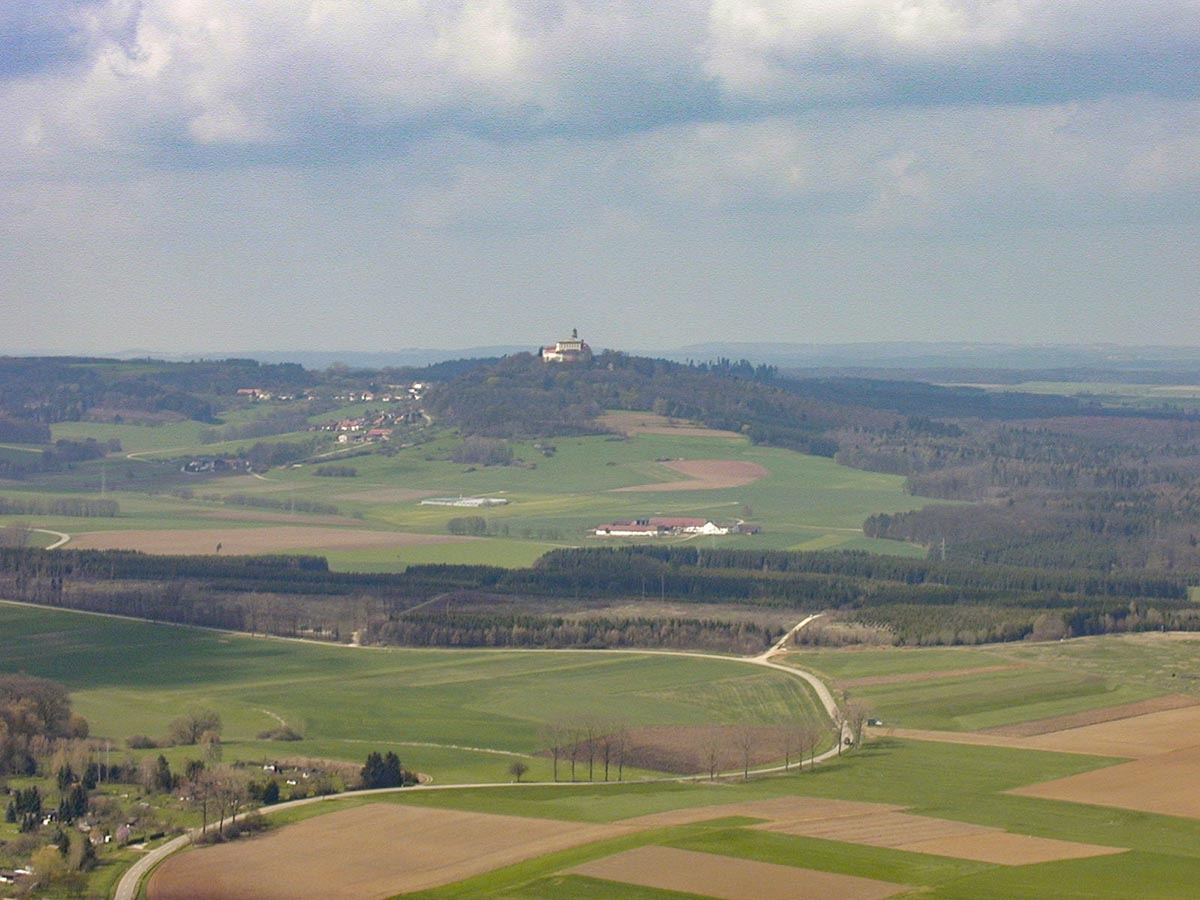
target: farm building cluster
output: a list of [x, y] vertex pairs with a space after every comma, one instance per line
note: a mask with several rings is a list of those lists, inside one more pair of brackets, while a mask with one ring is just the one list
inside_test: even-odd
[[757, 533], [757, 526], [748, 526], [743, 523], [731, 526], [719, 525], [708, 519], [692, 517], [648, 517], [599, 525], [594, 528], [594, 535], [602, 537], [665, 537], [687, 535], [726, 535], [732, 533]]
[[421, 500], [419, 505], [476, 508], [480, 508], [505, 505], [509, 502], [507, 498], [487, 497], [460, 497], [434, 497]]

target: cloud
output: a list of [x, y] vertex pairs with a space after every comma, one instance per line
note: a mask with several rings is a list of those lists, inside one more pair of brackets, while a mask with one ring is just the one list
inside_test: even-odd
[[403, 154], [422, 141], [457, 131], [499, 142], [641, 133], [682, 123], [733, 122], [839, 109], [967, 104], [1059, 103], [1133, 94], [1181, 98], [1197, 96], [1194, 61], [1200, 53], [1200, 7], [1186, 0], [1052, 2], [1048, 0], [616, 0], [597, 4], [577, 0], [307, 0], [53, 0], [39, 3], [23, 0], [0, 20], [0, 114], [44, 154], [96, 153], [188, 164]]

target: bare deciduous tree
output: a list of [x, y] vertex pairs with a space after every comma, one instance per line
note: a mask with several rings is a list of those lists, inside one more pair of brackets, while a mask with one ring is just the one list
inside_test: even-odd
[[734, 739], [743, 767], [743, 780], [749, 780], [749, 770], [759, 738], [759, 729], [752, 725], [744, 724], [737, 727], [734, 732]]
[[723, 731], [720, 727], [714, 726], [708, 730], [701, 749], [710, 780], [714, 780], [720, 767], [723, 751]]
[[553, 766], [553, 778], [556, 783], [559, 779], [559, 762], [564, 750], [563, 746], [566, 730], [560, 722], [547, 722], [541, 728], [539, 734], [540, 742], [544, 744], [551, 755]]

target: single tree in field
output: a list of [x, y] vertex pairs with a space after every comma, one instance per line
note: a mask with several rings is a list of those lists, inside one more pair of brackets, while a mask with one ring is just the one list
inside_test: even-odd
[[848, 732], [852, 747], [856, 748], [861, 745], [864, 726], [869, 716], [869, 707], [862, 701], [846, 699], [845, 705], [845, 725]]
[[623, 768], [626, 754], [629, 750], [630, 742], [629, 728], [624, 724], [617, 725], [617, 728], [614, 736], [613, 753], [617, 768], [617, 781], [623, 780]]
[[706, 733], [701, 749], [703, 758], [710, 780], [715, 780], [716, 775], [720, 768], [723, 752], [723, 741], [724, 733], [722, 728], [718, 726], [712, 726]]
[[509, 772], [513, 777], [515, 781], [519, 783], [528, 770], [528, 765], [521, 760], [514, 760], [509, 767]]
[[835, 705], [835, 709], [831, 714], [832, 725], [837, 743], [837, 750], [838, 756], [840, 756], [844, 745], [847, 727], [846, 709], [847, 701], [844, 696], [841, 703]]
[[815, 752], [820, 743], [825, 730], [822, 726], [812, 719], [805, 719], [795, 725], [794, 729], [802, 764], [804, 755], [808, 754], [810, 769], [814, 766]]
[[735, 728], [734, 739], [743, 767], [743, 780], [748, 780], [750, 767], [758, 741], [758, 730], [754, 725], [744, 724]]
[[547, 722], [540, 728], [540, 741], [544, 744], [551, 755], [553, 766], [553, 778], [556, 783], [559, 779], [559, 761], [562, 755], [565, 730], [560, 722]]
[[168, 742], [175, 745], [196, 745], [207, 734], [220, 735], [222, 728], [221, 717], [215, 709], [195, 707], [189, 710], [172, 721], [168, 727]]
[[597, 744], [600, 728], [595, 720], [590, 719], [582, 725], [582, 732], [584, 740], [584, 745], [588, 766], [588, 781], [594, 781], [594, 765], [597, 752]]

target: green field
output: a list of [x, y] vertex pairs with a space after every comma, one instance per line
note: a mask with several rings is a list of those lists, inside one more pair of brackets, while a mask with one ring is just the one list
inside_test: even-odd
[[[827, 681], [842, 685], [848, 694], [869, 704], [875, 715], [895, 727], [963, 731], [975, 730], [1128, 703], [1167, 693], [1200, 692], [1200, 640], [1164, 640], [1159, 636], [1130, 635], [1080, 639], [1061, 642], [993, 645], [984, 647], [920, 649], [894, 648], [863, 651], [806, 650], [788, 655], [789, 662], [815, 671]], [[886, 676], [901, 676], [889, 684], [870, 683]], [[1152, 641], [1154, 652], [1146, 652]]]
[[[189, 455], [234, 452], [253, 443], [249, 440], [207, 445], [197, 443], [202, 428], [196, 422], [149, 426], [72, 423], [55, 426], [55, 436], [121, 439], [125, 455], [79, 465], [7, 495], [43, 499], [68, 494], [115, 499], [121, 504], [119, 518], [85, 519], [46, 515], [6, 518], [73, 534], [112, 530], [244, 528], [297, 523], [445, 535], [450, 519], [479, 514], [489, 522], [484, 541], [411, 547], [324, 550], [319, 539], [299, 552], [325, 553], [336, 570], [398, 571], [413, 563], [443, 562], [527, 565], [553, 547], [617, 543], [590, 534], [598, 523], [655, 515], [699, 516], [730, 524], [742, 519], [762, 525], [762, 534], [701, 539], [711, 546], [778, 549], [861, 549], [886, 553], [923, 554], [923, 547], [864, 538], [860, 525], [871, 513], [909, 510], [931, 502], [904, 493], [903, 478], [842, 467], [830, 459], [754, 445], [742, 438], [641, 434], [625, 439], [590, 437], [556, 439], [550, 457], [528, 443], [513, 444], [520, 466], [476, 467], [453, 463], [446, 457], [457, 439], [448, 435], [388, 456], [372, 453], [334, 460], [357, 470], [357, 478], [316, 477], [316, 464], [277, 468], [256, 476], [186, 476], [165, 460]], [[760, 465], [770, 474], [742, 487], [683, 491], [621, 492], [619, 488], [684, 480], [657, 460], [727, 460]], [[502, 497], [509, 505], [478, 510], [420, 505], [419, 498], [430, 494]], [[290, 512], [307, 501], [335, 507], [341, 517]], [[231, 505], [222, 501], [237, 494], [274, 505], [271, 509]]]
[[[0, 603], [0, 668], [64, 680], [96, 734], [159, 733], [180, 709], [197, 702], [217, 706], [226, 722], [226, 759], [302, 754], [359, 760], [368, 748], [394, 748], [406, 762], [442, 782], [504, 780], [509, 755], [534, 752], [540, 722], [573, 715], [637, 723], [765, 722], [812, 706], [800, 681], [730, 660], [599, 652], [378, 651], [263, 639]], [[633, 846], [652, 844], [912, 884], [910, 896], [943, 900], [1191, 900], [1200, 876], [1200, 821], [1008, 795], [1008, 789], [1113, 764], [1111, 760], [1080, 755], [907, 741], [884, 736], [813, 771], [719, 784], [680, 782], [409, 791], [372, 800], [574, 821], [603, 822], [676, 809], [797, 795], [896, 804], [919, 814], [976, 823], [1033, 835], [1130, 849], [1117, 856], [1020, 866], [1004, 866], [754, 830], [752, 820], [725, 817], [637, 834], [544, 857], [419, 895], [420, 900], [612, 898], [675, 900], [686, 895], [561, 874], [565, 868]], [[839, 680], [903, 676], [889, 684], [852, 691], [886, 717], [888, 709], [959, 728], [994, 720], [1003, 694], [1010, 721], [1041, 716], [1048, 707], [1083, 708], [1129, 700], [1115, 685], [1129, 679], [1140, 696], [1159, 693], [1200, 675], [1196, 639], [1172, 635], [1134, 635], [1062, 642], [956, 649], [798, 652], [788, 658]], [[254, 741], [251, 735], [273, 723], [272, 712], [304, 730], [306, 741], [284, 745]], [[365, 801], [349, 797], [285, 813], [286, 822]], [[549, 778], [548, 761], [533, 758], [530, 778]], [[968, 675], [959, 672], [998, 666], [1021, 666]]]
[[[76, 710], [90, 719], [93, 734], [121, 743], [131, 734], [163, 735], [170, 720], [190, 706], [212, 706], [223, 715], [226, 759], [309, 754], [357, 762], [372, 747], [394, 746], [408, 765], [444, 782], [493, 781], [502, 777], [514, 753], [528, 758], [531, 778], [550, 778], [550, 761], [532, 755], [542, 747], [537, 732], [544, 723], [602, 722], [632, 726], [752, 722], [765, 725], [817, 713], [807, 685], [785, 674], [732, 661], [634, 653], [551, 651], [518, 652], [362, 649], [259, 638], [0, 603], [0, 658], [4, 671], [22, 671], [64, 682], [72, 691]], [[257, 733], [275, 727], [280, 717], [305, 734], [305, 741], [277, 744], [254, 740]], [[195, 749], [177, 748], [171, 752], [184, 757]]]

